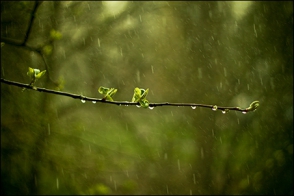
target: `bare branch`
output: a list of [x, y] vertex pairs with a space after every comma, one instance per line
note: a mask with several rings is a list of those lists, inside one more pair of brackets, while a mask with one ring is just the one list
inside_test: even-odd
[[[95, 98], [87, 97], [82, 95], [59, 91], [43, 88], [31, 86], [31, 85], [8, 80], [1, 78], [1, 82], [7, 84], [17, 86], [23, 88], [34, 90], [41, 92], [49, 93], [64, 96], [71, 97], [75, 99], [79, 99], [82, 101], [100, 102], [103, 103], [119, 105], [119, 106], [123, 105], [127, 106], [129, 105], [133, 105], [140, 106], [140, 104], [138, 103], [126, 101], [109, 101], [102, 98]], [[249, 107], [243, 109], [239, 107], [229, 107], [213, 105], [202, 104], [192, 103], [171, 103], [167, 102], [159, 103], [149, 103], [149, 108], [151, 109], [155, 107], [162, 106], [174, 106], [183, 107], [188, 106], [193, 108], [200, 107], [209, 108], [215, 111], [220, 110], [224, 113], [226, 113], [231, 110], [238, 111], [244, 113], [244, 114], [251, 111], [255, 111], [259, 105], [259, 101], [255, 101], [251, 103]]]

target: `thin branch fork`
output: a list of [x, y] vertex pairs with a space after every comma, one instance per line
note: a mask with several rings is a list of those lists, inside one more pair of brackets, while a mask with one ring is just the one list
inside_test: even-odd
[[[133, 105], [140, 106], [140, 104], [138, 103], [126, 101], [112, 101], [106, 100], [102, 98], [93, 98], [84, 96], [79, 94], [75, 94], [61, 91], [59, 91], [43, 88], [32, 86], [31, 85], [8, 80], [1, 78], [1, 82], [6, 84], [37, 91], [42, 92], [53, 94], [70, 97], [72, 98], [81, 100], [82, 102], [89, 101], [93, 102], [94, 103], [99, 102], [103, 103], [119, 105], [119, 106], [124, 105], [124, 106]], [[254, 101], [250, 106], [250, 107], [243, 109], [239, 107], [228, 107], [213, 105], [202, 104], [190, 103], [171, 103], [167, 102], [159, 103], [149, 103], [149, 108], [152, 109], [155, 107], [164, 106], [173, 106], [184, 107], [188, 106], [193, 108], [191, 109], [196, 109], [194, 108], [199, 107], [209, 108], [215, 111], [220, 110], [224, 113], [226, 113], [231, 110], [237, 111], [241, 112], [245, 114], [251, 111], [255, 111], [258, 106], [259, 106], [259, 102], [258, 101]], [[254, 103], [258, 105], [256, 107], [255, 105], [253, 110], [251, 105]]]

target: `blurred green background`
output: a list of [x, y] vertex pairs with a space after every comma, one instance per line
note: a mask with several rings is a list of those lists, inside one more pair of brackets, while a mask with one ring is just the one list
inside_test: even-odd
[[[93, 97], [102, 98], [97, 89], [101, 86], [118, 88], [114, 100], [131, 101], [134, 87], [149, 88], [148, 101], [153, 102], [184, 102], [246, 107], [254, 100], [260, 100], [260, 108], [247, 114], [232, 111], [227, 114], [206, 108], [174, 107], [157, 107], [152, 110], [135, 107], [86, 102], [71, 98], [28, 90], [22, 92], [21, 88], [1, 83], [1, 194], [8, 194], [280, 194], [293, 195], [293, 2], [124, 2], [118, 1], [94, 2], [44, 1], [37, 8], [26, 46], [18, 46], [15, 42], [24, 40], [36, 2], [1, 2], [1, 42], [6, 44], [1, 47], [1, 78], [24, 83], [31, 82], [26, 73], [29, 67], [48, 70], [45, 76], [37, 82], [37, 86]], [[46, 65], [40, 54], [28, 47], [42, 48]], [[61, 33], [62, 38], [50, 35], [53, 31]]]

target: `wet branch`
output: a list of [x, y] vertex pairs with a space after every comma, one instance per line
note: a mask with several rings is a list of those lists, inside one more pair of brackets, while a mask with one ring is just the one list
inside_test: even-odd
[[[124, 105], [124, 106], [133, 105], [140, 106], [140, 104], [138, 103], [126, 101], [109, 101], [104, 99], [87, 97], [80, 94], [76, 94], [65, 92], [59, 91], [43, 88], [32, 86], [31, 85], [8, 80], [1, 78], [1, 82], [6, 84], [15, 86], [47, 93], [53, 94], [70, 97], [72, 98], [81, 100], [82, 102], [89, 101], [93, 102], [94, 103], [99, 102], [103, 103], [119, 105], [119, 106]], [[155, 107], [164, 106], [176, 106], [180, 107], [181, 106], [183, 107], [188, 106], [193, 108], [191, 109], [196, 109], [194, 108], [199, 107], [209, 108], [215, 111], [220, 110], [224, 113], [226, 113], [231, 110], [238, 111], [244, 113], [250, 112], [251, 111], [255, 111], [259, 105], [259, 101], [253, 101], [248, 108], [243, 109], [239, 107], [229, 107], [213, 105], [202, 104], [190, 103], [171, 103], [167, 102], [159, 103], [149, 103], [149, 108], [152, 109]]]

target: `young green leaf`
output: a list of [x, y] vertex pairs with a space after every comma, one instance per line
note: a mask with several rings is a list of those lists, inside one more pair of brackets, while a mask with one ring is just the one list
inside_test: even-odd
[[141, 99], [145, 99], [148, 94], [149, 90], [148, 87], [146, 90], [142, 89], [141, 90]]
[[32, 85], [40, 78], [46, 73], [46, 70], [45, 70], [41, 72], [40, 71], [39, 69], [34, 69], [30, 67], [29, 68], [29, 72], [28, 70], [27, 74], [31, 79], [30, 85]]
[[147, 95], [149, 91], [148, 87], [145, 91], [145, 89], [139, 89], [137, 86], [134, 90], [134, 93], [132, 98], [132, 102], [139, 103], [140, 103], [141, 107], [146, 108], [149, 106], [149, 103], [147, 99], [146, 98]]
[[139, 101], [141, 97], [141, 91], [137, 86], [134, 90], [134, 93], [132, 98], [132, 102], [139, 102]]
[[140, 100], [139, 102], [141, 106], [141, 107], [146, 108], [150, 107], [149, 106], [149, 101], [145, 99], [144, 100]]
[[36, 74], [35, 77], [37, 79], [41, 78], [46, 72], [46, 70], [45, 70], [41, 72]]
[[258, 108], [256, 107], [259, 107], [259, 101], [253, 101], [248, 108], [245, 109], [248, 111], [254, 111]]
[[106, 100], [113, 101], [112, 95], [113, 96], [117, 91], [117, 89], [113, 88], [109, 88], [100, 86], [98, 89], [98, 91], [99, 93], [104, 95], [104, 98], [102, 99]]
[[106, 95], [109, 90], [109, 88], [104, 87], [100, 86], [98, 89], [98, 92], [101, 94]]
[[29, 68], [29, 72], [28, 70], [27, 75], [31, 78], [35, 78], [35, 74], [37, 74], [41, 71], [38, 69], [34, 69], [30, 67]]
[[[33, 86], [34, 83], [46, 73], [46, 70], [45, 70], [41, 72], [40, 71], [39, 69], [34, 69], [30, 67], [28, 69], [27, 75], [30, 77], [31, 81], [29, 85], [32, 86]], [[23, 88], [23, 92], [25, 89], [26, 88]], [[36, 89], [35, 87], [32, 88]]]

